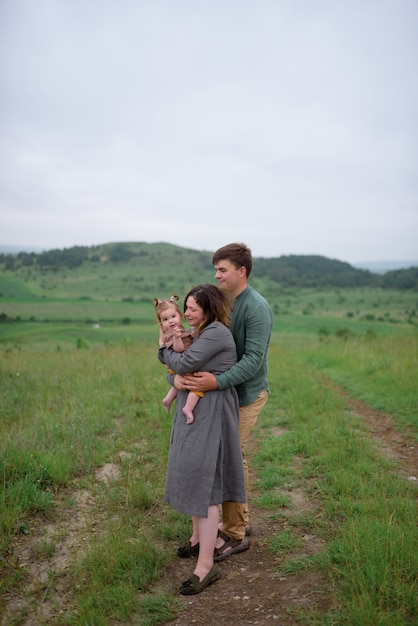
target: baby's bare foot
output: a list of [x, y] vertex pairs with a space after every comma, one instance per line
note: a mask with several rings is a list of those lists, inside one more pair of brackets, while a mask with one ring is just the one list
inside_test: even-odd
[[185, 405], [182, 410], [186, 417], [186, 423], [188, 424], [192, 424], [194, 420], [194, 416], [192, 411], [187, 407]]

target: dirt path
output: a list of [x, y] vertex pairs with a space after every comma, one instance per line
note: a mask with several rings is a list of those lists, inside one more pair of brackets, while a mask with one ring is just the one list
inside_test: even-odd
[[[286, 575], [280, 571], [281, 559], [273, 556], [268, 548], [268, 537], [288, 529], [287, 515], [321, 514], [321, 503], [307, 496], [307, 484], [296, 485], [288, 495], [292, 504], [278, 520], [272, 518], [271, 512], [252, 508], [252, 533], [250, 550], [220, 562], [221, 580], [196, 596], [188, 597], [178, 596], [182, 610], [177, 618], [167, 623], [171, 626], [178, 626], [219, 624], [296, 626], [299, 611], [327, 611], [333, 604], [333, 593], [326, 579], [317, 573]], [[66, 568], [74, 556], [82, 552], [85, 543], [95, 528], [90, 515], [92, 507], [89, 492], [71, 493], [72, 503], [68, 503], [68, 495], [59, 502], [60, 521], [37, 527], [29, 535], [17, 537], [9, 558], [16, 559], [26, 571], [25, 596], [14, 593], [8, 594], [6, 610], [0, 624], [6, 626], [17, 623], [12, 617], [19, 615], [26, 616], [17, 622], [22, 626], [37, 626], [41, 623], [56, 624], [55, 617], [68, 605], [67, 600], [71, 600], [71, 581], [66, 575]], [[361, 416], [369, 426], [371, 435], [382, 452], [397, 462], [399, 474], [409, 480], [418, 479], [418, 466], [417, 447], [393, 426], [391, 417], [368, 407], [365, 403], [351, 398], [340, 389], [345, 398], [347, 410]], [[193, 569], [193, 561], [176, 559], [171, 563], [159, 584], [165, 591], [175, 591], [181, 581], [189, 577]], [[323, 547], [320, 540], [310, 529], [297, 526], [298, 531], [303, 549], [291, 556], [313, 555]], [[49, 539], [56, 541], [54, 553], [50, 558], [40, 555], [39, 545]], [[278, 429], [274, 434], [279, 437], [284, 432]], [[50, 577], [51, 571], [60, 574], [55, 578]]]
[[341, 387], [337, 390], [345, 397], [347, 408], [355, 414], [360, 415], [368, 425], [370, 429], [370, 435], [376, 442], [382, 454], [395, 461], [398, 467], [398, 473], [402, 476], [413, 481], [418, 480], [418, 446], [403, 433], [396, 429], [391, 416], [380, 411], [375, 410], [364, 402], [350, 397], [346, 393]]
[[[221, 580], [197, 596], [179, 598], [184, 610], [177, 618], [168, 622], [172, 626], [223, 624], [252, 625], [278, 624], [282, 626], [295, 625], [295, 614], [301, 609], [315, 609], [327, 610], [332, 603], [332, 592], [324, 578], [316, 573], [299, 574], [294, 576], [286, 576], [280, 573], [280, 559], [273, 556], [268, 548], [266, 538], [271, 535], [286, 530], [287, 524], [285, 517], [278, 522], [271, 521], [266, 512], [252, 509], [252, 518], [253, 532], [250, 549], [246, 552], [232, 557], [220, 563]], [[193, 568], [193, 562], [173, 562], [167, 574], [172, 590], [176, 589], [180, 580], [188, 578]], [[321, 547], [321, 543], [315, 535], [302, 533], [304, 548], [299, 554], [313, 554]], [[307, 501], [303, 492], [299, 490], [292, 499], [292, 511], [312, 508], [313, 504]]]
[[[198, 625], [203, 626], [210, 624], [265, 625], [296, 626], [298, 622], [296, 616], [301, 609], [327, 611], [333, 604], [333, 594], [328, 582], [317, 573], [300, 574], [287, 576], [280, 574], [281, 559], [274, 557], [267, 548], [266, 538], [287, 529], [286, 510], [280, 521], [272, 521], [271, 513], [252, 507], [251, 522], [254, 532], [251, 538], [251, 550], [221, 562], [221, 580], [196, 597], [182, 598], [183, 612], [179, 617], [169, 622], [170, 626]], [[363, 418], [382, 453], [398, 462], [399, 473], [407, 479], [413, 480], [418, 478], [418, 451], [416, 446], [394, 428], [393, 421], [390, 416], [370, 408], [366, 403], [349, 397], [341, 387], [337, 389], [345, 398], [347, 410]], [[308, 498], [303, 488], [295, 488], [289, 494], [292, 504], [289, 514], [296, 515], [316, 511], [320, 516], [320, 503]], [[170, 566], [168, 573], [172, 589], [176, 589], [177, 582], [189, 577], [193, 563], [178, 560]], [[314, 554], [321, 549], [321, 541], [307, 528], [299, 530], [304, 549], [294, 556]]]

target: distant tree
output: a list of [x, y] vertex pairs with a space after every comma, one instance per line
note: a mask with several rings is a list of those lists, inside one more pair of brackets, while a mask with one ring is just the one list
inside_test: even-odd
[[131, 251], [127, 245], [123, 243], [119, 243], [114, 245], [110, 252], [109, 257], [109, 261], [117, 263], [126, 262], [130, 261], [135, 255], [135, 253]]
[[14, 257], [11, 255], [7, 255], [6, 259], [5, 260], [5, 269], [8, 270], [14, 270], [16, 266], [16, 264], [15, 257]]
[[402, 289], [418, 291], [418, 267], [412, 267], [407, 269], [390, 271], [384, 274], [382, 278], [382, 288], [398, 289]]
[[368, 271], [354, 268], [347, 263], [316, 255], [304, 256], [289, 255], [273, 259], [255, 259], [253, 274], [259, 277], [266, 276], [275, 282], [291, 287], [336, 287], [371, 286], [377, 284], [377, 277]]
[[17, 254], [17, 259], [21, 262], [22, 266], [32, 266], [34, 263], [35, 257], [35, 253], [34, 253], [21, 252]]

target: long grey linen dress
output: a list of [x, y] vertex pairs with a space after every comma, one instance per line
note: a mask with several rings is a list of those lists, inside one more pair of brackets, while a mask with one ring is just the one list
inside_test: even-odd
[[[179, 391], [175, 405], [172, 426], [168, 460], [165, 500], [181, 513], [202, 517], [207, 517], [209, 505], [220, 504], [225, 501], [246, 502], [242, 455], [239, 437], [239, 415], [238, 400], [235, 388], [207, 392], [199, 400], [194, 410], [194, 422], [187, 425], [185, 414], [181, 411], [187, 400], [188, 391]], [[230, 330], [220, 322], [212, 322], [194, 339], [192, 346], [183, 353], [177, 353], [164, 347], [159, 349], [159, 359], [178, 374], [183, 374], [199, 371], [208, 371], [218, 374], [230, 368], [236, 361], [236, 346]]]

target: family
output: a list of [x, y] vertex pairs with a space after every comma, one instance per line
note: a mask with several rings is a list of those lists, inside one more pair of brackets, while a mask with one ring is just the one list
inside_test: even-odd
[[[182, 325], [183, 316], [174, 296], [168, 300], [154, 300], [160, 330], [158, 359], [168, 367], [167, 377], [173, 389], [162, 402], [167, 412], [176, 396], [169, 448], [165, 500], [178, 511], [192, 517], [192, 532], [189, 542], [177, 549], [177, 557], [184, 558], [197, 556], [196, 565], [190, 578], [182, 583], [179, 592], [183, 595], [198, 594], [220, 577], [218, 562], [248, 549], [251, 530], [247, 500], [248, 484], [248, 469], [245, 454], [245, 446], [248, 436], [268, 398], [268, 378], [267, 355], [272, 329], [272, 313], [267, 301], [247, 283], [252, 270], [252, 251], [243, 243], [231, 243], [217, 250], [212, 258], [218, 285], [204, 284], [193, 287], [184, 299], [184, 317], [192, 331], [187, 331]], [[218, 516], [222, 506], [222, 521]]]

